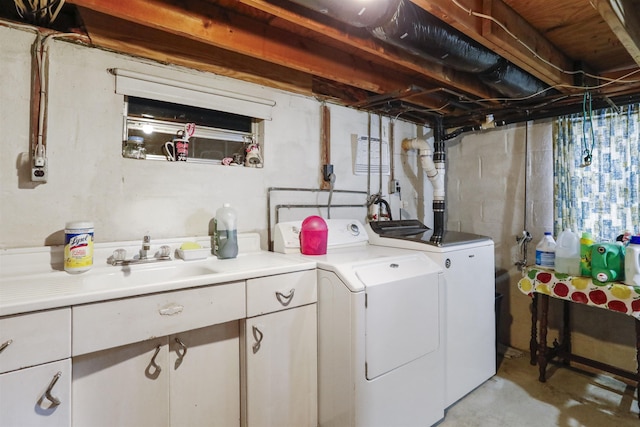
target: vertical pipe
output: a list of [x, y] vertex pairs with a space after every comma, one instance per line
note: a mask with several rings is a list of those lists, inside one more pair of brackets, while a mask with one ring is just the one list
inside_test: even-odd
[[383, 174], [382, 176], [383, 159], [382, 134], [383, 128], [382, 119], [382, 115], [378, 114], [379, 124], [379, 183], [378, 196], [382, 198], [382, 180]]
[[[436, 200], [435, 197], [433, 201], [434, 225], [434, 230], [431, 241], [435, 243], [440, 243], [444, 234], [445, 226], [445, 197], [441, 200]], [[437, 125], [434, 129], [434, 154], [433, 158], [435, 166], [444, 173], [445, 153], [444, 132], [442, 123], [439, 119]]]
[[372, 113], [368, 112], [367, 135], [367, 144], [368, 142], [367, 151], [368, 155], [367, 170], [367, 200], [369, 204], [371, 201], [371, 114]]

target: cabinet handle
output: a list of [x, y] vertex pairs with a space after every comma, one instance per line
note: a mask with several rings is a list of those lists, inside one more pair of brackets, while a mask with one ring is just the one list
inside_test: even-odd
[[160, 351], [161, 347], [161, 345], [158, 345], [155, 350], [155, 352], [150, 362], [150, 366], [151, 366], [155, 369], [156, 373], [156, 374], [160, 372], [161, 372], [161, 368], [156, 362], [156, 358], [158, 355]]
[[45, 397], [51, 402], [53, 406], [57, 406], [61, 403], [59, 399], [55, 397], [51, 394], [53, 388], [63, 373], [59, 371], [54, 376], [48, 386], [45, 392]]
[[187, 353], [187, 346], [177, 337], [176, 336], [175, 341], [179, 346], [180, 347], [176, 352], [178, 355], [178, 361], [176, 361], [177, 364], [180, 363]]
[[173, 303], [159, 309], [159, 314], [163, 316], [171, 316], [179, 314], [183, 311], [184, 308], [185, 307], [179, 304]]
[[276, 291], [276, 297], [280, 303], [284, 306], [286, 306], [290, 304], [292, 300], [294, 295], [295, 289], [291, 289], [287, 295], [283, 294], [282, 292]]
[[262, 339], [263, 339], [263, 334], [256, 326], [252, 326], [252, 330], [253, 336], [256, 342], [254, 343], [252, 347], [253, 351], [254, 354], [258, 352], [260, 348]]
[[0, 353], [2, 353], [8, 346], [12, 344], [12, 339], [9, 339], [0, 345]]

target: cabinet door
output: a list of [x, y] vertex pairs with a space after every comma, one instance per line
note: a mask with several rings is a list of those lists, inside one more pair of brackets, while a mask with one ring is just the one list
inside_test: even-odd
[[168, 338], [164, 337], [78, 356], [73, 358], [73, 422], [74, 426], [109, 427], [158, 427], [167, 426], [169, 422], [169, 389]]
[[169, 368], [171, 372], [170, 384], [171, 418], [171, 425], [175, 427], [182, 426], [216, 426], [225, 427], [240, 426], [240, 341], [239, 322], [235, 321], [180, 333], [169, 337], [170, 359]]
[[63, 360], [7, 373], [0, 375], [0, 425], [5, 426], [35, 427], [39, 426], [54, 427], [71, 426], [71, 363], [70, 359]]
[[246, 400], [246, 418], [243, 424], [252, 427], [262, 426], [281, 427], [301, 427], [317, 425], [317, 322], [316, 303], [304, 306], [247, 319], [245, 326]]

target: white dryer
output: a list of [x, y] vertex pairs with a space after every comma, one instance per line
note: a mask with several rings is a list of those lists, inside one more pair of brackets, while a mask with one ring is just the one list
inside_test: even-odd
[[444, 231], [443, 236], [438, 236], [437, 243], [432, 242], [432, 231], [417, 220], [376, 221], [367, 225], [371, 245], [376, 245], [414, 250], [424, 253], [443, 268], [445, 281], [445, 385], [445, 406], [448, 407], [477, 387], [496, 373], [495, 324], [495, 277], [494, 242], [488, 237], [464, 232]]
[[302, 222], [290, 222], [277, 224], [274, 236], [274, 251], [315, 259], [318, 269], [318, 350], [319, 426], [344, 427], [405, 427], [431, 426], [444, 417], [443, 278], [442, 269], [422, 253], [413, 251], [369, 245], [367, 232], [362, 224], [354, 220], [326, 220], [329, 228], [328, 249], [326, 255], [308, 256], [300, 254], [298, 235]]

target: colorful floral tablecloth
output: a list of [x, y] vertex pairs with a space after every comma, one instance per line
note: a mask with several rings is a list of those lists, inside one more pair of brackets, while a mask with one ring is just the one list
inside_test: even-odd
[[557, 298], [623, 313], [634, 317], [640, 320], [640, 287], [627, 285], [621, 282], [615, 282], [601, 283], [589, 277], [579, 276], [573, 276], [538, 267], [529, 267], [523, 271], [523, 278], [517, 283], [520, 291], [530, 296], [535, 292], [548, 295]]

